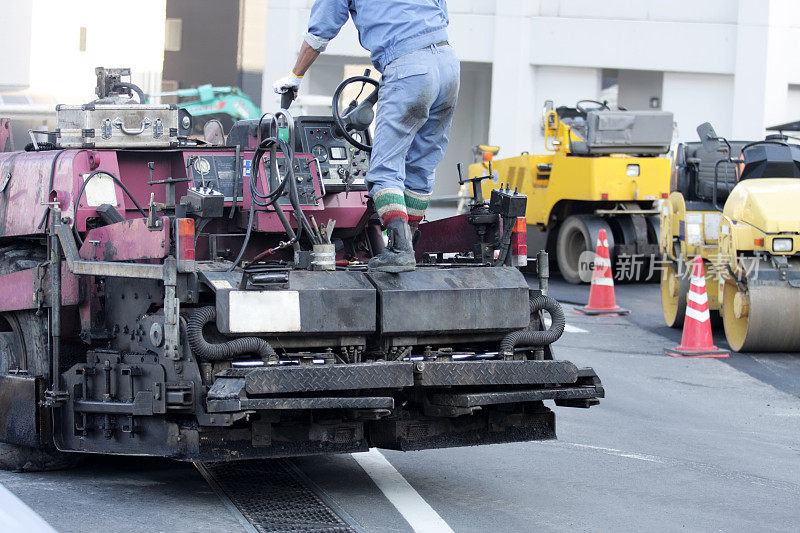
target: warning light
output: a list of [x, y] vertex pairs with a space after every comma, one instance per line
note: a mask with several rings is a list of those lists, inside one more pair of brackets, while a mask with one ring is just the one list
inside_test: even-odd
[[511, 245], [512, 262], [513, 266], [519, 267], [526, 266], [528, 254], [527, 247], [527, 225], [525, 217], [517, 217], [516, 221], [512, 230]]
[[189, 218], [178, 218], [176, 220], [178, 237], [177, 242], [177, 252], [178, 260], [187, 260], [191, 261], [195, 260], [195, 224], [193, 219]]

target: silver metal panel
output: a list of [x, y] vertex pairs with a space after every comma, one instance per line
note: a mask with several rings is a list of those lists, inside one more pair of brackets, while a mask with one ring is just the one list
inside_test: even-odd
[[175, 105], [158, 105], [126, 104], [121, 105], [99, 104], [85, 105], [58, 105], [57, 110], [57, 146], [61, 148], [121, 148], [144, 147], [168, 147], [177, 144], [178, 124], [178, 111]]

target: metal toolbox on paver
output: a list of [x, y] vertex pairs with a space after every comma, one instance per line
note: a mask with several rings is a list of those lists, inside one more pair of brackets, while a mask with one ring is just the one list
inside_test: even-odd
[[57, 114], [56, 145], [61, 148], [106, 148], [169, 147], [178, 145], [178, 107], [173, 104], [97, 104], [92, 103], [83, 105], [60, 105], [56, 108]]

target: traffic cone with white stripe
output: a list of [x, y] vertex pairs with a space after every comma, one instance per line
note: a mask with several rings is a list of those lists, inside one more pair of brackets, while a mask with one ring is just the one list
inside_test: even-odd
[[588, 315], [627, 315], [630, 311], [619, 307], [616, 303], [611, 265], [609, 253], [607, 235], [605, 229], [600, 229], [599, 231], [596, 251], [593, 268], [589, 299], [588, 305], [576, 309], [577, 312]]
[[694, 260], [690, 286], [687, 298], [686, 310], [681, 344], [675, 350], [665, 349], [666, 354], [676, 357], [729, 357], [729, 352], [717, 348], [713, 343], [708, 302], [702, 257], [697, 256]]

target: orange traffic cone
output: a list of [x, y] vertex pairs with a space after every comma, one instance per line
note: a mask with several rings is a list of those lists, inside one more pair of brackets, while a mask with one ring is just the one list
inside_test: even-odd
[[687, 299], [687, 304], [681, 344], [674, 350], [665, 349], [666, 354], [676, 357], [729, 357], [729, 352], [717, 348], [713, 343], [705, 279], [702, 259], [698, 256], [694, 258], [691, 282]]
[[594, 263], [588, 305], [576, 309], [577, 312], [588, 315], [624, 315], [629, 314], [630, 310], [622, 309], [616, 304], [613, 279], [608, 247], [607, 235], [605, 229], [600, 229], [599, 231], [595, 258]]

